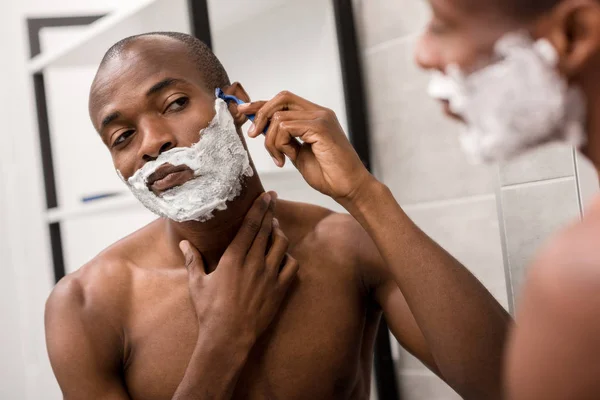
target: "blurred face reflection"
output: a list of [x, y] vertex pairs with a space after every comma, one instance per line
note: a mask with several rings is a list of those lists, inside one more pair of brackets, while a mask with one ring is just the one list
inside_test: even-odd
[[[494, 45], [503, 35], [525, 28], [525, 23], [516, 21], [499, 13], [491, 7], [482, 5], [475, 5], [472, 1], [458, 0], [430, 0], [431, 18], [417, 43], [415, 51], [415, 60], [420, 67], [426, 70], [434, 70], [444, 73], [450, 65], [457, 65], [463, 71], [468, 73], [488, 64], [493, 54]], [[449, 108], [446, 103], [444, 107], [447, 114], [459, 118], [450, 112]]]
[[[434, 72], [430, 93], [434, 98], [440, 99], [447, 115], [465, 122], [459, 141], [470, 160], [477, 163], [506, 161], [530, 149], [552, 141], [560, 141], [580, 148], [585, 142], [587, 98], [568, 70], [562, 68], [571, 56], [564, 47], [572, 46], [577, 50], [589, 48], [590, 40], [577, 42], [576, 32], [571, 31], [569, 19], [585, 12], [575, 8], [559, 7], [551, 8], [535, 18], [511, 17], [504, 3], [494, 0], [430, 0], [432, 17], [417, 44], [415, 57], [418, 64], [424, 69]], [[527, 5], [513, 3], [522, 8]]]

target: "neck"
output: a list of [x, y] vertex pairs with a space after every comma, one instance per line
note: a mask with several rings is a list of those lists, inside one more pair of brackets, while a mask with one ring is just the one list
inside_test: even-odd
[[586, 156], [590, 159], [596, 168], [596, 169], [600, 177], [600, 131], [596, 130], [595, 132], [589, 134], [588, 143], [584, 152]]
[[236, 235], [248, 211], [256, 199], [265, 190], [256, 172], [253, 176], [247, 179], [246, 186], [239, 197], [228, 203], [226, 210], [215, 212], [214, 217], [206, 222], [191, 221], [180, 223], [167, 219], [167, 234], [172, 246], [177, 249], [180, 241], [187, 240], [202, 254], [207, 274], [215, 270], [223, 254]]
[[597, 111], [596, 113], [594, 105], [598, 104], [597, 108], [600, 108], [600, 90], [599, 92], [598, 101], [594, 102], [594, 99], [590, 99], [591, 102], [588, 111], [590, 114], [588, 119], [587, 134], [587, 142], [583, 150], [583, 152], [590, 160], [594, 165], [600, 175], [600, 115]]
[[600, 83], [597, 71], [600, 64], [600, 54], [598, 62], [594, 63], [586, 72], [582, 74], [583, 77], [579, 85], [583, 90], [588, 104], [587, 111], [588, 116], [586, 129], [587, 131], [587, 142], [583, 150], [583, 152], [590, 160], [594, 165], [600, 175]]

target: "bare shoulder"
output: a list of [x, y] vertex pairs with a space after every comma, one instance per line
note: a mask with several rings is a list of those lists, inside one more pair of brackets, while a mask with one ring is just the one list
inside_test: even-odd
[[[360, 224], [349, 214], [337, 212], [317, 206], [301, 203], [283, 201], [278, 206], [278, 210], [284, 214], [297, 216], [292, 220], [285, 221], [290, 229], [286, 230], [286, 226], [282, 224], [286, 234], [295, 227], [301, 226], [302, 235], [300, 242], [303, 247], [319, 250], [343, 269], [352, 272], [359, 280], [362, 286], [368, 288], [376, 286], [381, 282], [387, 279], [387, 273], [377, 248], [370, 237]], [[296, 242], [298, 238], [288, 235], [292, 243]]]
[[81, 398], [81, 393], [85, 393], [90, 398], [127, 398], [119, 374], [127, 356], [125, 328], [129, 310], [135, 265], [127, 254], [128, 250], [135, 250], [136, 236], [132, 239], [125, 239], [108, 248], [74, 273], [68, 275], [58, 283], [47, 300], [45, 318], [46, 343], [50, 361], [57, 380], [66, 398]]
[[86, 307], [81, 309], [87, 312], [97, 310], [106, 313], [116, 312], [123, 309], [127, 300], [133, 277], [133, 272], [140, 259], [140, 255], [147, 253], [147, 243], [161, 228], [154, 222], [114, 243], [76, 271], [63, 278], [56, 286], [50, 295], [46, 306], [47, 311], [65, 305]]
[[65, 313], [70, 313], [81, 318], [92, 318], [116, 324], [120, 322], [127, 298], [127, 290], [131, 282], [131, 271], [126, 260], [108, 252], [99, 255], [78, 270], [66, 276], [55, 286], [46, 303], [46, 318], [47, 326], [54, 316], [60, 316]]
[[322, 207], [309, 204], [286, 201], [279, 201], [278, 206], [278, 216], [286, 233], [290, 232], [289, 236], [292, 243], [310, 243], [317, 246], [326, 246], [328, 252], [334, 252], [337, 258], [348, 259], [355, 259], [356, 255], [360, 253], [360, 248], [364, 243], [364, 239], [369, 237], [363, 229], [353, 217], [347, 214], [336, 212]]
[[137, 256], [145, 248], [142, 244], [156, 229], [153, 224], [149, 225], [135, 232], [110, 246], [76, 271], [63, 278], [55, 287], [49, 297], [46, 306], [46, 319], [55, 314], [66, 312], [74, 313], [83, 317], [92, 315], [97, 318], [101, 318], [114, 324], [122, 322], [129, 298]]
[[600, 236], [600, 210], [591, 209], [584, 221], [570, 226], [548, 244], [531, 267], [526, 282], [522, 288], [517, 310], [516, 325], [512, 332], [508, 349], [506, 382], [510, 398], [535, 399], [596, 398], [599, 389], [600, 365], [597, 361], [597, 355], [600, 350], [600, 321], [597, 316], [600, 309], [600, 247], [598, 243]]
[[[547, 244], [532, 266], [524, 289], [532, 301], [543, 302], [554, 309], [558, 316], [561, 311], [571, 318], [581, 317], [586, 318], [593, 316], [595, 321], [600, 305], [600, 202], [597, 207], [590, 209], [583, 221], [574, 224], [563, 231]], [[597, 326], [600, 332], [600, 320]]]

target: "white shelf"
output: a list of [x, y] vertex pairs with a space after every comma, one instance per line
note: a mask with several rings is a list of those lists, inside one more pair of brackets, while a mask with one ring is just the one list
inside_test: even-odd
[[88, 29], [77, 38], [52, 52], [45, 52], [31, 59], [28, 64], [28, 69], [31, 74], [42, 72], [46, 67], [67, 66], [98, 65], [106, 51], [112, 45], [123, 38], [137, 34], [154, 31], [171, 31], [190, 32], [189, 18], [186, 0], [138, 0], [133, 6], [112, 13], [91, 24]]
[[130, 208], [142, 207], [141, 204], [131, 195], [125, 192], [125, 194], [114, 197], [102, 199], [87, 203], [83, 203], [80, 205], [75, 207], [55, 208], [48, 210], [46, 216], [48, 223], [53, 223], [85, 217]]

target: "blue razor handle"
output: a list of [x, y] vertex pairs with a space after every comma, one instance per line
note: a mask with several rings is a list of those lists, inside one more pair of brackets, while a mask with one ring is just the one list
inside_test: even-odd
[[[234, 102], [239, 105], [246, 104], [245, 102], [236, 97], [231, 95], [226, 95], [220, 88], [216, 88], [215, 93], [216, 97], [221, 99], [225, 101], [227, 103]], [[254, 122], [255, 118], [255, 114], [246, 114], [247, 118], [251, 121]], [[270, 123], [268, 122], [264, 129], [262, 133], [263, 133], [265, 136], [269, 127]]]

